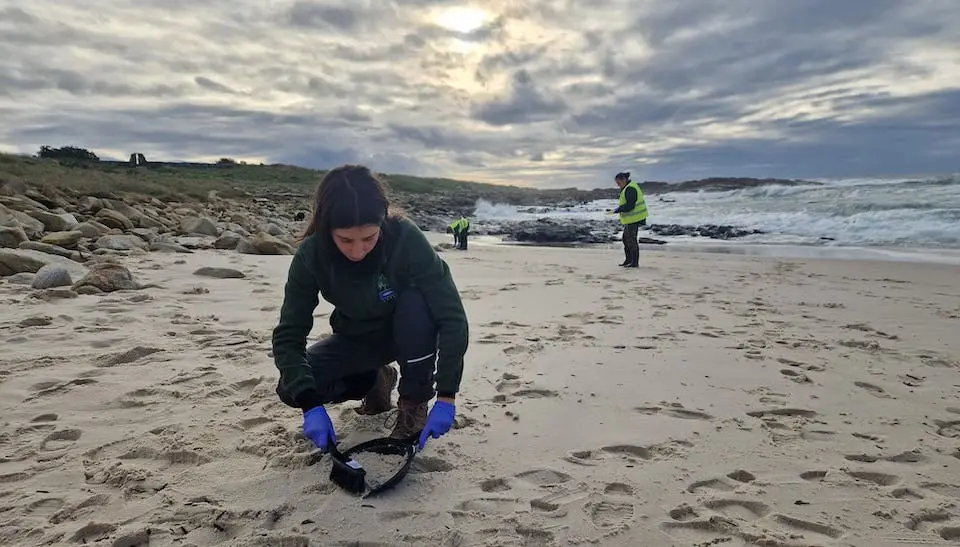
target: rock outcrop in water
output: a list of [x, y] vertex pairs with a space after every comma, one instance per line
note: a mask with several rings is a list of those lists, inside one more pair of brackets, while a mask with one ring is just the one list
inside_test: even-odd
[[[535, 220], [491, 222], [474, 220], [471, 225], [471, 234], [500, 236], [509, 241], [543, 244], [600, 244], [620, 241], [621, 225], [615, 221], [596, 221], [577, 219], [558, 219], [545, 217]], [[652, 224], [646, 227], [646, 231], [652, 234], [662, 236], [686, 236], [725, 240], [763, 233], [758, 230], [747, 230], [732, 226], [711, 224], [690, 226], [673, 224], [668, 225]], [[641, 231], [641, 243], [664, 244], [664, 240], [644, 236], [644, 231]]]

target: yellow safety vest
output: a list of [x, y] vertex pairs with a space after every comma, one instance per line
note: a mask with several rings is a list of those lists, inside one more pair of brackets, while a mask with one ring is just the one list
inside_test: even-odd
[[454, 232], [461, 231], [469, 227], [469, 221], [465, 218], [461, 218], [450, 224], [450, 227]]
[[619, 213], [621, 225], [631, 224], [648, 218], [648, 211], [643, 192], [636, 182], [630, 180], [619, 194], [619, 205], [622, 206], [626, 204], [626, 200], [625, 196], [627, 188], [633, 187], [637, 194], [637, 199], [633, 209], [630, 211], [622, 211]]

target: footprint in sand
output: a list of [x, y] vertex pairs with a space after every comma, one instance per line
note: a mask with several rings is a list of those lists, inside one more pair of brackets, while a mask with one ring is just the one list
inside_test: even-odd
[[550, 469], [535, 469], [519, 473], [515, 477], [537, 486], [543, 487], [560, 485], [570, 481], [572, 477], [568, 474]]
[[699, 517], [678, 519], [661, 523], [660, 528], [669, 536], [675, 540], [677, 545], [692, 545], [703, 546], [722, 545], [726, 547], [746, 547], [753, 544], [743, 540], [741, 531], [737, 522], [726, 517], [720, 516], [712, 516], [708, 518]]
[[544, 496], [530, 500], [530, 508], [535, 511], [551, 518], [559, 518], [567, 516], [569, 512], [569, 506], [590, 496], [590, 493], [584, 489], [578, 489], [574, 490], [566, 488], [561, 487], [552, 489], [550, 493]]
[[919, 492], [910, 488], [903, 487], [891, 490], [890, 495], [895, 498], [900, 499], [911, 499], [921, 500], [926, 498]]
[[856, 461], [864, 463], [873, 463], [882, 460], [897, 463], [922, 463], [928, 460], [918, 449], [911, 451], [906, 451], [898, 454], [887, 456], [875, 456], [864, 454], [850, 454], [843, 456], [849, 461]]
[[955, 516], [943, 508], [936, 508], [934, 509], [924, 509], [909, 516], [904, 524], [908, 530], [922, 532], [926, 531], [930, 528], [929, 524], [941, 523], [948, 521]]
[[219, 387], [204, 393], [198, 393], [197, 396], [202, 399], [215, 398], [231, 398], [241, 400], [245, 400], [250, 398], [255, 389], [264, 381], [264, 376], [258, 376]]
[[76, 386], [82, 386], [86, 385], [97, 384], [96, 380], [89, 378], [78, 378], [63, 382], [56, 381], [40, 382], [30, 387], [35, 391], [24, 401], [31, 401], [38, 398], [59, 394], [72, 390]]
[[455, 470], [456, 466], [441, 458], [429, 456], [420, 456], [412, 462], [410, 469], [410, 474], [447, 472]]
[[[812, 533], [832, 539], [840, 539], [843, 535], [843, 531], [839, 528], [778, 513], [771, 516], [770, 521], [774, 524], [773, 528], [779, 528], [789, 535], [803, 534], [807, 535]], [[813, 538], [807, 538], [808, 541], [817, 541]]]
[[960, 500], [960, 485], [950, 484], [935, 482], [925, 482], [918, 484], [921, 489], [929, 490], [943, 496]]
[[891, 486], [896, 484], [902, 480], [898, 476], [890, 474], [878, 472], [845, 470], [846, 474], [860, 481], [871, 483], [878, 486]]
[[96, 511], [101, 507], [110, 503], [112, 499], [110, 495], [101, 493], [92, 495], [78, 503], [70, 505], [65, 504], [57, 511], [49, 517], [49, 521], [53, 524], [59, 524], [71, 520], [81, 521], [82, 518]]
[[510, 490], [511, 488], [507, 479], [502, 478], [486, 479], [479, 484], [481, 491], [488, 493], [493, 492], [500, 492]]
[[647, 461], [681, 459], [686, 457], [688, 448], [693, 447], [692, 443], [685, 441], [668, 441], [647, 447], [627, 444], [606, 446], [599, 449], [574, 451], [563, 457], [564, 461], [584, 466], [595, 466], [611, 458], [618, 458], [626, 461], [628, 467]]
[[275, 419], [265, 416], [260, 416], [241, 420], [237, 423], [241, 428], [247, 430], [256, 428], [263, 425], [275, 423]]
[[812, 372], [821, 372], [825, 370], [825, 367], [818, 365], [812, 365], [798, 361], [793, 360], [786, 358], [777, 358], [778, 363], [800, 369]]
[[893, 398], [893, 396], [889, 394], [882, 388], [873, 384], [865, 382], [859, 381], [855, 381], [854, 384], [855, 386], [865, 390], [872, 395], [879, 398]]
[[109, 405], [123, 409], [144, 407], [154, 405], [162, 405], [182, 398], [183, 394], [179, 391], [155, 387], [147, 387], [133, 390], [126, 393], [109, 404]]
[[89, 484], [102, 484], [123, 489], [128, 496], [139, 494], [151, 495], [165, 487], [167, 483], [167, 476], [211, 462], [213, 458], [196, 451], [180, 447], [175, 437], [169, 437], [159, 434], [152, 434], [145, 438], [133, 437], [103, 445], [88, 451], [83, 456], [82, 465], [86, 479]]
[[547, 398], [558, 397], [559, 393], [553, 390], [530, 387], [532, 382], [520, 380], [519, 376], [511, 373], [505, 373], [501, 376], [501, 380], [496, 386], [496, 390], [500, 393], [493, 398], [493, 402], [506, 402], [509, 397], [538, 398]]
[[751, 500], [728, 498], [715, 499], [708, 500], [703, 503], [703, 507], [717, 512], [729, 518], [750, 522], [770, 514], [771, 510], [770, 506], [758, 500]]
[[756, 480], [756, 476], [748, 471], [742, 470], [737, 470], [727, 474], [727, 477], [736, 481], [744, 483], [748, 483], [752, 482]]
[[31, 516], [40, 517], [45, 519], [49, 519], [59, 512], [67, 503], [64, 499], [57, 497], [44, 497], [30, 503], [23, 508], [25, 514]]
[[155, 353], [162, 352], [162, 348], [136, 346], [128, 350], [108, 354], [100, 356], [96, 361], [95, 366], [100, 367], [111, 367], [120, 365], [133, 363]]
[[500, 497], [489, 496], [470, 499], [457, 503], [454, 507], [456, 511], [472, 513], [478, 513], [482, 515], [511, 515], [519, 511], [526, 510], [526, 504], [518, 498]]
[[686, 503], [682, 503], [682, 504], [668, 512], [670, 518], [676, 521], [687, 521], [699, 517], [699, 513], [697, 513], [695, 509]]
[[87, 543], [98, 542], [107, 539], [117, 528], [116, 524], [95, 522], [90, 522], [77, 530], [70, 538], [71, 541], [77, 543]]
[[729, 492], [734, 490], [736, 487], [724, 478], [712, 478], [694, 482], [687, 487], [686, 491], [690, 493], [695, 493], [702, 490], [711, 490], [725, 492]]
[[937, 435], [948, 438], [960, 438], [960, 420], [945, 421], [941, 420], [934, 420], [934, 422], [937, 427]]
[[939, 534], [941, 538], [947, 541], [960, 542], [960, 526], [947, 526], [949, 527], [944, 527], [939, 530]]
[[795, 417], [812, 418], [817, 416], [816, 412], [811, 410], [794, 408], [776, 408], [772, 409], [755, 411], [750, 411], [746, 413], [749, 417], [762, 418], [769, 416], [778, 416]]
[[628, 484], [620, 482], [613, 482], [607, 484], [604, 488], [604, 494], [627, 496], [632, 496], [635, 490], [634, 487]]
[[699, 411], [687, 409], [677, 402], [664, 407], [656, 406], [637, 407], [633, 410], [641, 414], [650, 415], [660, 414], [681, 419], [691, 419], [709, 421], [715, 419], [712, 415]]
[[812, 380], [805, 374], [796, 371], [791, 369], [781, 369], [780, 372], [783, 376], [785, 376], [792, 381], [801, 384], [812, 383]]
[[600, 529], [606, 529], [615, 528], [624, 529], [629, 528], [635, 515], [635, 505], [627, 499], [605, 496], [597, 500], [591, 501], [586, 503], [583, 508], [585, 512], [594, 526]]
[[72, 428], [70, 429], [64, 429], [52, 432], [41, 442], [40, 449], [43, 454], [37, 456], [37, 461], [48, 461], [61, 458], [69, 451], [82, 436], [82, 430]]

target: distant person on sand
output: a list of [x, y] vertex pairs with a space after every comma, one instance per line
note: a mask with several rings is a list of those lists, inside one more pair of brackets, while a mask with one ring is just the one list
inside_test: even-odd
[[[397, 361], [400, 371], [397, 421], [389, 436], [418, 442], [421, 450], [428, 437], [438, 438], [449, 431], [455, 419], [455, 399], [462, 378], [463, 360], [468, 344], [468, 321], [448, 265], [442, 260], [415, 223], [387, 210], [389, 205], [381, 181], [364, 166], [346, 165], [327, 172], [318, 185], [313, 215], [289, 268], [278, 326], [273, 331], [273, 354], [280, 376], [276, 391], [283, 404], [303, 410], [303, 433], [322, 449], [337, 441], [334, 426], [324, 406], [362, 398], [356, 412], [372, 416], [392, 409], [391, 395], [399, 376], [390, 363]], [[306, 348], [306, 339], [313, 326], [313, 313], [319, 302], [318, 293], [335, 307], [329, 318], [333, 334]], [[437, 399], [428, 415], [427, 404], [436, 395]]]
[[619, 205], [616, 209], [608, 210], [609, 213], [619, 214], [623, 230], [622, 240], [625, 253], [625, 260], [620, 266], [634, 268], [638, 267], [639, 257], [639, 240], [638, 235], [639, 227], [646, 224], [648, 216], [648, 211], [643, 192], [637, 183], [630, 179], [630, 172], [621, 172], [616, 174], [615, 181], [620, 190], [619, 197]]
[[449, 225], [450, 228], [454, 235], [455, 243], [455, 248], [462, 250], [467, 250], [467, 239], [469, 228], [469, 220], [465, 217], [461, 217]]

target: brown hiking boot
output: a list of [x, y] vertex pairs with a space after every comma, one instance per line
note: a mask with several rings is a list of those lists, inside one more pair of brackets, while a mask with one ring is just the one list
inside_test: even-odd
[[391, 400], [392, 392], [397, 383], [398, 377], [398, 373], [393, 367], [386, 365], [381, 368], [378, 372], [376, 381], [374, 385], [364, 398], [360, 406], [355, 409], [357, 413], [365, 415], [373, 415], [382, 413], [391, 410], [393, 407]]
[[391, 438], [404, 439], [411, 439], [418, 435], [426, 426], [427, 418], [427, 402], [417, 403], [412, 403], [403, 399], [399, 399], [397, 421], [390, 435]]

